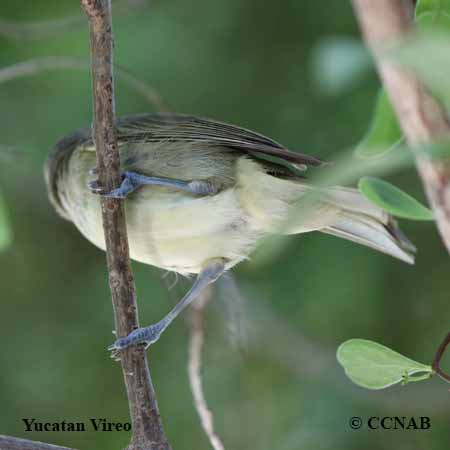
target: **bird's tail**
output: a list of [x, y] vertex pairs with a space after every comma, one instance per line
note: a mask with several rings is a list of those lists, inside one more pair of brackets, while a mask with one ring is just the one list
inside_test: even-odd
[[312, 231], [319, 231], [353, 241], [390, 255], [412, 264], [414, 260], [415, 247], [403, 234], [392, 217], [380, 208], [370, 202], [356, 189], [340, 187], [322, 188], [314, 187], [309, 183], [278, 178], [265, 173], [260, 166], [249, 160], [240, 159], [238, 184], [240, 188], [240, 203], [257, 226], [268, 233], [297, 234]]
[[[380, 208], [370, 202], [356, 189], [336, 187], [326, 189], [321, 200], [324, 204], [324, 210], [318, 214], [323, 217], [317, 222], [322, 224], [316, 230], [339, 237], [364, 245], [402, 260], [413, 265], [416, 248], [401, 231], [393, 217], [388, 214]], [[301, 226], [297, 232], [303, 232]], [[293, 227], [290, 234], [295, 231]]]

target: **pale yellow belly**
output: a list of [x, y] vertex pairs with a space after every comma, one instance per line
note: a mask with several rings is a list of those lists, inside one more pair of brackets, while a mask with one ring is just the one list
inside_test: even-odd
[[[220, 257], [228, 260], [227, 269], [248, 256], [262, 233], [255, 226], [240, 205], [238, 189], [229, 189], [213, 196], [199, 197], [187, 196], [181, 192], [171, 191], [156, 187], [143, 187], [125, 201], [127, 225], [131, 259], [181, 273], [198, 273], [209, 259]], [[100, 202], [98, 196], [90, 195], [88, 203], [72, 209], [73, 213], [72, 219], [83, 235], [100, 248], [105, 248], [102, 228]]]

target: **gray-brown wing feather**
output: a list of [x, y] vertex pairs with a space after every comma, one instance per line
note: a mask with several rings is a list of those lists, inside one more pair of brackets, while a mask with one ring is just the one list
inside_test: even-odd
[[[276, 158], [296, 165], [315, 166], [321, 165], [323, 161], [308, 155], [289, 151], [277, 142], [259, 134], [243, 128], [207, 119], [187, 115], [170, 113], [152, 113], [133, 116], [128, 116], [118, 121], [118, 132], [119, 141], [134, 142], [158, 142], [163, 140], [172, 141], [206, 141], [211, 145], [230, 148], [248, 153], [256, 157], [265, 156]], [[271, 159], [272, 164], [277, 162]]]

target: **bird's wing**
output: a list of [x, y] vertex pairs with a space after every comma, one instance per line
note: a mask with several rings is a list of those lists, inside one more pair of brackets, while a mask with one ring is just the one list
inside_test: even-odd
[[117, 122], [119, 142], [157, 142], [163, 140], [172, 141], [208, 141], [209, 144], [241, 151], [274, 164], [286, 167], [286, 163], [294, 165], [298, 169], [305, 169], [309, 166], [318, 166], [324, 163], [320, 159], [307, 155], [290, 151], [278, 143], [262, 135], [240, 127], [211, 120], [182, 114], [166, 113], [151, 113], [125, 117]]

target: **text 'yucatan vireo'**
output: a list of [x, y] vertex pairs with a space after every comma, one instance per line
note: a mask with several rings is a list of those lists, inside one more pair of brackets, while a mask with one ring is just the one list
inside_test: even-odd
[[339, 187], [323, 188], [307, 215], [293, 214], [294, 204], [314, 189], [301, 174], [308, 166], [320, 166], [323, 162], [313, 157], [289, 151], [273, 140], [239, 127], [197, 117], [170, 113], [137, 115], [121, 118], [117, 124], [118, 141], [124, 180], [119, 188], [105, 194], [98, 189], [95, 175], [96, 155], [90, 129], [80, 129], [60, 140], [46, 163], [45, 174], [51, 202], [63, 217], [73, 222], [83, 235], [101, 249], [105, 248], [100, 201], [94, 193], [124, 199], [131, 258], [135, 260], [183, 274], [199, 274], [190, 291], [162, 320], [150, 326], [136, 330], [126, 337], [120, 338], [109, 348], [116, 351], [134, 344], [155, 342], [176, 316], [196, 298], [202, 289], [249, 255], [263, 237], [269, 233], [297, 234], [315, 230], [341, 237], [370, 247], [410, 263], [414, 262], [414, 247], [401, 233], [392, 217], [369, 202], [355, 189]]

